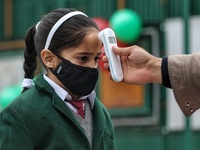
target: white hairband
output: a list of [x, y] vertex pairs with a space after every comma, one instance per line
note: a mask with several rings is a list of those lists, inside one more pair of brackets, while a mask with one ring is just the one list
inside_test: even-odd
[[40, 23], [40, 20], [36, 25], [35, 27], [37, 31], [38, 29], [38, 27]]
[[53, 36], [62, 23], [69, 19], [70, 18], [76, 15], [83, 15], [87, 17], [87, 15], [79, 11], [74, 11], [72, 12], [71, 12], [65, 15], [58, 20], [54, 25], [50, 31], [47, 38], [45, 46], [45, 49], [48, 49], [50, 44], [53, 37]]

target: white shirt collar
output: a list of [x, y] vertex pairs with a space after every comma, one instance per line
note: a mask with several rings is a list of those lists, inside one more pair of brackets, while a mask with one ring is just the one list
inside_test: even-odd
[[[65, 99], [70, 100], [72, 100], [72, 98], [69, 94], [68, 92], [58, 85], [44, 74], [43, 73], [43, 78], [51, 85], [57, 95], [64, 101]], [[83, 96], [78, 99], [84, 99], [88, 98], [90, 103], [91, 108], [93, 109], [95, 97], [96, 97], [96, 94], [93, 90], [89, 95]]]

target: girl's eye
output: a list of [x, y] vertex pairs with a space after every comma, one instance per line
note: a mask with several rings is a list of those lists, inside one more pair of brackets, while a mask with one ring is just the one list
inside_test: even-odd
[[88, 57], [84, 56], [85, 57], [80, 57], [79, 60], [82, 61], [86, 61]]

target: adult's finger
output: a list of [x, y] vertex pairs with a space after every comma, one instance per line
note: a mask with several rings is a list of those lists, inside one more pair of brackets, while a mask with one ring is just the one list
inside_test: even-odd
[[121, 48], [116, 46], [113, 46], [112, 49], [115, 54], [122, 56], [126, 56], [130, 55], [131, 51], [131, 48], [129, 47], [125, 47]]
[[109, 64], [108, 63], [104, 63], [104, 68], [109, 71], [110, 69], [109, 68]]
[[102, 60], [105, 64], [106, 63], [108, 62], [108, 58], [105, 54], [102, 58]]

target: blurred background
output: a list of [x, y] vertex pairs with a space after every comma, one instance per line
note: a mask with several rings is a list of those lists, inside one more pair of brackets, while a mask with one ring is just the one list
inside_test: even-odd
[[[136, 44], [143, 47], [152, 54], [160, 57], [164, 57], [172, 54], [191, 53], [199, 52], [200, 42], [200, 0], [33, 0], [29, 1], [25, 0], [0, 0], [0, 111], [4, 109], [22, 91], [21, 84], [23, 77], [23, 60], [24, 36], [28, 28], [38, 23], [43, 15], [56, 8], [72, 7], [84, 12], [95, 21], [101, 30], [107, 27], [111, 28], [115, 31], [119, 47], [124, 47]], [[154, 84], [148, 84], [144, 86], [134, 85], [130, 85], [122, 83], [116, 83], [110, 80], [107, 71], [103, 69], [101, 60], [100, 63], [100, 77], [96, 89], [97, 95], [110, 111], [115, 128], [117, 147], [119, 150], [123, 149], [128, 150], [144, 150], [148, 149], [153, 150], [196, 150], [200, 148], [200, 112], [198, 111], [188, 119], [184, 117], [177, 104], [170, 89], [165, 89], [162, 85]]]

